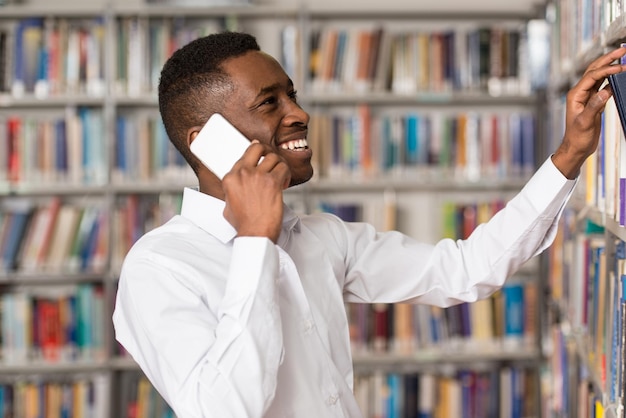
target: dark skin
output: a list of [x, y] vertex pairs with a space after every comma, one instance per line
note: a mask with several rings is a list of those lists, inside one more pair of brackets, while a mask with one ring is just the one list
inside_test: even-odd
[[[237, 231], [237, 236], [253, 236], [266, 237], [276, 243], [280, 234], [283, 212], [283, 189], [306, 182], [312, 177], [311, 149], [284, 149], [284, 144], [306, 138], [309, 115], [298, 105], [293, 84], [280, 65], [274, 58], [262, 52], [250, 51], [244, 55], [226, 60], [222, 68], [229, 74], [234, 85], [234, 92], [227, 98], [222, 114], [247, 137], [255, 139], [244, 155], [221, 181], [202, 165], [198, 172], [199, 186], [200, 191], [226, 201], [224, 215]], [[607, 76], [626, 70], [626, 66], [612, 64], [626, 53], [626, 48], [618, 48], [600, 57], [591, 63], [579, 81], [568, 93], [566, 109], [566, 128], [562, 142], [551, 158], [560, 173], [571, 180], [577, 177], [585, 160], [596, 150], [599, 140], [601, 115], [607, 102], [612, 94], [610, 87], [599, 88]], [[189, 145], [202, 127], [194, 126], [187, 131]]]
[[598, 145], [601, 125], [601, 116], [607, 102], [612, 95], [612, 91], [608, 85], [598, 91], [606, 77], [611, 74], [615, 74], [626, 70], [626, 66], [611, 64], [626, 54], [626, 48], [618, 48], [594, 60], [587, 68], [580, 80], [567, 94], [566, 107], [566, 127], [562, 143], [552, 156], [552, 161], [565, 177], [573, 179], [578, 175], [584, 162], [596, 149]]
[[[226, 99], [222, 114], [248, 138], [253, 139], [253, 143], [221, 182], [203, 165], [198, 173], [200, 191], [226, 201], [224, 215], [237, 231], [239, 236], [265, 236], [276, 242], [280, 233], [283, 211], [283, 190], [288, 187], [306, 182], [312, 177], [313, 171], [311, 164], [312, 153], [310, 149], [282, 149], [299, 140], [306, 139], [309, 116], [298, 104], [293, 83], [276, 60], [263, 52], [251, 51], [244, 55], [226, 60], [222, 66], [224, 71], [229, 74], [234, 86], [234, 92]], [[188, 143], [192, 142], [201, 127], [196, 125], [188, 131]], [[263, 155], [263, 162], [257, 164]]]

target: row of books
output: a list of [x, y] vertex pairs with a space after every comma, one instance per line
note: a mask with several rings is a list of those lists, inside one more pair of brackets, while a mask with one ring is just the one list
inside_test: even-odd
[[28, 199], [8, 200], [0, 211], [0, 274], [18, 273], [23, 275], [34, 274], [44, 275], [49, 274], [104, 273], [109, 266], [119, 267], [128, 250], [140, 236], [179, 213], [182, 193], [155, 195], [122, 195], [117, 198], [111, 212], [99, 201], [65, 201], [57, 196], [42, 202], [33, 202]]
[[86, 94], [101, 97], [105, 92], [104, 72], [105, 64], [105, 26], [103, 18], [70, 20], [38, 17], [32, 17], [5, 24], [1, 33], [0, 54], [2, 62], [2, 75], [0, 86], [4, 92], [9, 92], [15, 97], [22, 97], [29, 94], [39, 98], [62, 94]]
[[127, 373], [122, 376], [120, 384], [121, 396], [121, 413], [117, 416], [120, 418], [175, 418], [176, 416], [169, 405], [165, 401], [142, 373], [138, 372], [136, 373]]
[[[528, 95], [532, 90], [530, 75], [532, 66], [540, 55], [532, 55], [528, 50], [528, 26], [524, 23], [508, 24], [500, 22], [494, 24], [472, 27], [443, 23], [439, 29], [402, 29], [380, 26], [371, 28], [327, 27], [315, 28], [310, 39], [309, 75], [313, 92], [354, 92], [389, 91], [399, 94], [432, 93], [445, 93], [453, 91], [486, 91], [493, 95]], [[298, 48], [285, 48], [296, 52]]]
[[[32, 17], [5, 24], [0, 29], [0, 90], [19, 98], [28, 95], [43, 98], [64, 95], [85, 95], [99, 98], [110, 92], [106, 85], [105, 76], [107, 39], [104, 15], [91, 18]], [[207, 19], [196, 22], [178, 18], [162, 18], [151, 20], [145, 17], [120, 17], [116, 22], [115, 43], [116, 93], [132, 96], [156, 92], [161, 67], [172, 52], [197, 37], [220, 30], [225, 25], [218, 19]]]
[[125, 94], [132, 97], [143, 94], [156, 92], [162, 66], [173, 52], [196, 38], [220, 31], [227, 27], [223, 19], [214, 18], [208, 19], [196, 19], [164, 18], [152, 19], [145, 17], [129, 17], [118, 18], [116, 34], [116, 76], [115, 89], [118, 94]]
[[[554, 2], [555, 19], [552, 46], [553, 52], [551, 65], [556, 74], [564, 74], [570, 71], [580, 53], [596, 49], [598, 40], [602, 39], [613, 24], [618, 23], [626, 16], [626, 3], [622, 0], [561, 0]], [[608, 40], [612, 43], [613, 39]]]
[[421, 374], [409, 374], [376, 372], [372, 374], [357, 374], [355, 378], [355, 394], [365, 418], [400, 418], [409, 417], [432, 418], [517, 418], [537, 416], [539, 412], [538, 387], [538, 378], [535, 370], [516, 366], [505, 366], [498, 369], [482, 370], [460, 370], [452, 374], [428, 372]]
[[103, 272], [108, 261], [109, 247], [109, 214], [98, 202], [88, 205], [81, 205], [71, 202], [64, 202], [58, 197], [52, 197], [49, 201], [38, 204], [25, 200], [6, 203], [6, 208], [0, 212], [0, 271], [6, 273], [16, 271], [24, 273], [54, 273]]
[[160, 116], [155, 113], [140, 113], [135, 115], [124, 115], [118, 116], [116, 123], [115, 150], [112, 175], [112, 181], [116, 183], [122, 183], [130, 181], [174, 181], [182, 184], [186, 181], [193, 184], [195, 178], [194, 174], [183, 157], [175, 148], [169, 140]]
[[[440, 206], [441, 224], [437, 231], [437, 238], [466, 239], [479, 224], [486, 222], [505, 206], [506, 201], [503, 197], [491, 200], [478, 200], [471, 202], [444, 201]], [[382, 199], [375, 201], [331, 201], [323, 199], [317, 201], [314, 210], [333, 214], [348, 222], [362, 221], [372, 224], [380, 231], [398, 229], [397, 222], [398, 210], [395, 193], [387, 191], [383, 193]]]
[[14, 115], [0, 119], [0, 184], [7, 183], [41, 184], [52, 183], [89, 184], [96, 185], [105, 184], [108, 178], [107, 155], [107, 147], [102, 110], [80, 107], [75, 112], [69, 111], [64, 115]]
[[589, 368], [588, 363], [581, 358], [580, 349], [569, 332], [564, 332], [561, 326], [557, 325], [552, 327], [551, 334], [551, 343], [553, 354], [549, 366], [553, 376], [546, 390], [549, 395], [545, 400], [545, 408], [551, 415], [564, 417], [577, 416], [608, 418], [623, 418], [624, 408], [623, 404], [610, 401], [606, 394], [599, 392], [598, 380], [594, 374]]
[[53, 417], [76, 418], [107, 418], [108, 405], [107, 394], [107, 384], [105, 378], [99, 375], [61, 379], [57, 378], [43, 382], [38, 379], [22, 379], [15, 382], [0, 383], [0, 412], [2, 417]]
[[484, 223], [491, 219], [494, 215], [504, 207], [506, 202], [501, 199], [488, 201], [482, 200], [471, 203], [445, 202], [442, 209], [443, 217], [443, 237], [454, 239], [467, 239], [470, 235], [479, 224]]
[[[390, 91], [401, 94], [421, 92], [438, 93], [455, 90], [488, 91], [493, 95], [509, 94], [522, 95], [529, 94], [534, 86], [530, 74], [540, 55], [527, 53], [528, 27], [523, 24], [509, 25], [499, 23], [491, 26], [468, 28], [448, 25], [437, 31], [395, 31], [382, 27], [368, 29], [316, 28], [310, 39], [309, 75], [313, 91]], [[41, 98], [63, 94], [84, 94], [99, 97], [107, 92], [104, 75], [106, 42], [104, 17], [72, 19], [47, 17], [34, 17], [20, 20], [14, 25], [5, 26], [0, 32], [1, 88], [17, 97], [31, 94]], [[126, 16], [118, 18], [115, 25], [115, 92], [132, 96], [155, 92], [163, 63], [174, 51], [195, 38], [227, 28], [224, 19], [196, 19], [132, 17]], [[282, 51], [291, 51], [292, 56], [283, 56], [286, 68], [304, 68], [303, 64], [290, 62], [300, 61], [302, 36], [297, 35], [283, 36]], [[283, 31], [291, 33], [299, 31], [293, 26], [288, 26]]]
[[369, 223], [375, 227], [377, 231], [385, 231], [397, 229], [397, 220], [398, 210], [395, 193], [391, 192], [384, 192], [381, 201], [357, 202], [352, 201], [346, 202], [332, 202], [323, 199], [318, 201], [313, 211], [331, 213], [348, 222], [360, 221]]
[[[346, 309], [349, 317], [351, 341], [354, 352], [389, 352], [405, 354], [421, 349], [447, 347], [451, 349], [473, 346], [496, 350], [511, 348], [533, 347], [538, 337], [538, 292], [536, 280], [510, 279], [506, 285], [488, 298], [471, 303], [465, 303], [445, 309], [426, 305], [396, 304], [347, 304]], [[472, 204], [446, 203], [444, 209], [443, 237], [455, 239], [467, 237], [479, 223], [487, 220], [503, 207], [504, 203], [500, 199], [492, 202], [479, 202]], [[319, 210], [335, 214], [346, 221], [361, 221], [365, 211], [363, 205], [352, 203], [320, 202]], [[386, 229], [395, 228], [390, 221]]]
[[607, 103], [602, 116], [602, 127], [599, 144], [595, 153], [586, 161], [584, 170], [585, 182], [584, 180], [585, 200], [586, 204], [597, 208], [604, 213], [606, 217], [614, 220], [621, 226], [626, 226], [626, 138], [618, 116], [615, 98], [611, 97]]
[[100, 361], [104, 360], [106, 343], [104, 339], [105, 335], [105, 298], [102, 286], [81, 284], [49, 292], [38, 292], [22, 290], [5, 292], [0, 297], [2, 316], [0, 324], [0, 353], [4, 364], [17, 365], [32, 362], [59, 363], [59, 362]]
[[315, 112], [310, 123], [308, 141], [314, 152], [313, 163], [320, 178], [367, 178], [385, 175], [392, 177], [406, 177], [419, 173], [433, 179], [454, 179], [468, 181], [484, 179], [506, 179], [525, 178], [534, 172], [536, 161], [537, 132], [535, 115], [528, 112], [415, 112], [403, 114], [373, 114], [369, 106], [361, 105], [353, 112], [328, 114], [323, 112]]
[[113, 227], [112, 232], [111, 265], [115, 268], [119, 267], [130, 248], [143, 234], [164, 223], [175, 215], [179, 214], [182, 201], [182, 192], [173, 194], [164, 194], [156, 196], [152, 195], [144, 196], [134, 194], [118, 197], [112, 216]]
[[[624, 263], [624, 243], [619, 238], [626, 223], [626, 139], [619, 120], [615, 99], [611, 96], [602, 115], [602, 127], [599, 144], [594, 155], [587, 159], [582, 175], [581, 202], [587, 206], [577, 205], [580, 212], [565, 219], [554, 249], [550, 254], [551, 265], [550, 284], [559, 312], [555, 326], [554, 379], [559, 384], [555, 389], [555, 410], [567, 416], [594, 416], [623, 417], [626, 405], [624, 389], [626, 385], [626, 311]], [[554, 35], [553, 78], [557, 83], [573, 70], [579, 73], [605, 48], [614, 48], [622, 37], [625, 3], [621, 0], [562, 0], [557, 2]], [[565, 100], [561, 99], [554, 107], [554, 112], [561, 122], [561, 135], [563, 127]], [[600, 223], [596, 225], [590, 219]]]
[[[570, 331], [566, 336], [562, 330], [556, 331], [561, 339], [569, 338], [574, 341], [569, 343], [578, 349], [577, 353], [567, 355], [568, 341], [560, 342], [554, 356], [564, 363], [557, 369], [556, 378], [561, 379], [567, 364], [580, 353], [584, 353], [581, 361], [588, 370], [589, 380], [605, 394], [602, 405], [621, 405], [622, 411], [625, 406], [626, 366], [626, 243], [616, 238], [607, 238], [603, 228], [587, 221], [585, 228], [581, 228], [575, 213], [567, 211], [562, 219], [562, 224], [553, 246], [550, 251], [550, 289], [552, 298], [557, 304]], [[557, 406], [562, 407], [569, 405], [565, 396], [561, 392]], [[563, 390], [573, 390], [566, 386]]]
[[418, 304], [348, 304], [346, 308], [349, 317], [351, 342], [354, 352], [359, 353], [373, 352], [377, 353], [384, 352], [407, 354], [426, 349], [479, 349], [487, 352], [497, 352], [512, 349], [532, 348], [537, 340], [537, 284], [533, 281], [507, 284], [500, 290], [488, 298], [472, 303], [465, 303], [447, 308], [442, 308]]
[[[437, 112], [396, 114], [373, 114], [369, 106], [361, 105], [352, 112], [329, 115], [321, 112], [314, 113], [310, 124], [309, 143], [314, 150], [314, 163], [320, 178], [371, 177], [380, 175], [405, 176], [417, 173], [430, 173], [431, 177], [473, 180], [498, 178], [503, 179], [526, 177], [535, 169], [537, 136], [535, 116], [528, 112], [466, 113], [453, 114]], [[7, 151], [0, 154], [0, 182], [35, 184], [61, 182], [80, 184], [103, 184], [107, 179], [107, 151], [101, 110], [80, 107], [76, 114], [71, 113], [59, 118], [24, 117], [14, 116], [0, 122], [0, 148]], [[117, 117], [114, 153], [111, 178], [115, 182], [157, 180], [191, 182], [194, 175], [170, 142], [159, 117], [150, 113], [132, 114]]]

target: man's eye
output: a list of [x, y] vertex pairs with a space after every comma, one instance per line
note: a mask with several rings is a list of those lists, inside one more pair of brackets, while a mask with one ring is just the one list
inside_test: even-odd
[[289, 93], [289, 97], [294, 101], [297, 101], [298, 95], [297, 96], [297, 91], [295, 90]]
[[270, 98], [266, 98], [261, 104], [262, 105], [270, 105], [276, 103], [276, 99], [273, 97], [268, 97]]

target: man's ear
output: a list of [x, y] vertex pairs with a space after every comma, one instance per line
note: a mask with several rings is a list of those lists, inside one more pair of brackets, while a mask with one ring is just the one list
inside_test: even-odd
[[198, 134], [201, 129], [201, 126], [196, 126], [189, 128], [187, 131], [186, 138], [187, 146], [189, 147]]

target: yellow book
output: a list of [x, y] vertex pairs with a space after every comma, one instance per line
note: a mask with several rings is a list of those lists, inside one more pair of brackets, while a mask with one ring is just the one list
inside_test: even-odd
[[76, 417], [80, 417], [85, 416], [86, 411], [85, 409], [86, 387], [85, 388], [86, 382], [78, 381], [73, 386], [73, 399], [72, 416]]
[[595, 403], [595, 418], [603, 418], [604, 416], [604, 408], [602, 404], [599, 400], [596, 400]]
[[493, 308], [491, 299], [487, 298], [488, 299], [482, 299], [470, 304], [471, 332], [471, 337], [474, 341], [483, 343], [492, 340], [494, 334], [493, 325]]
[[137, 418], [149, 418], [148, 415], [150, 408], [150, 394], [151, 386], [147, 378], [143, 377], [138, 382], [137, 408]]

